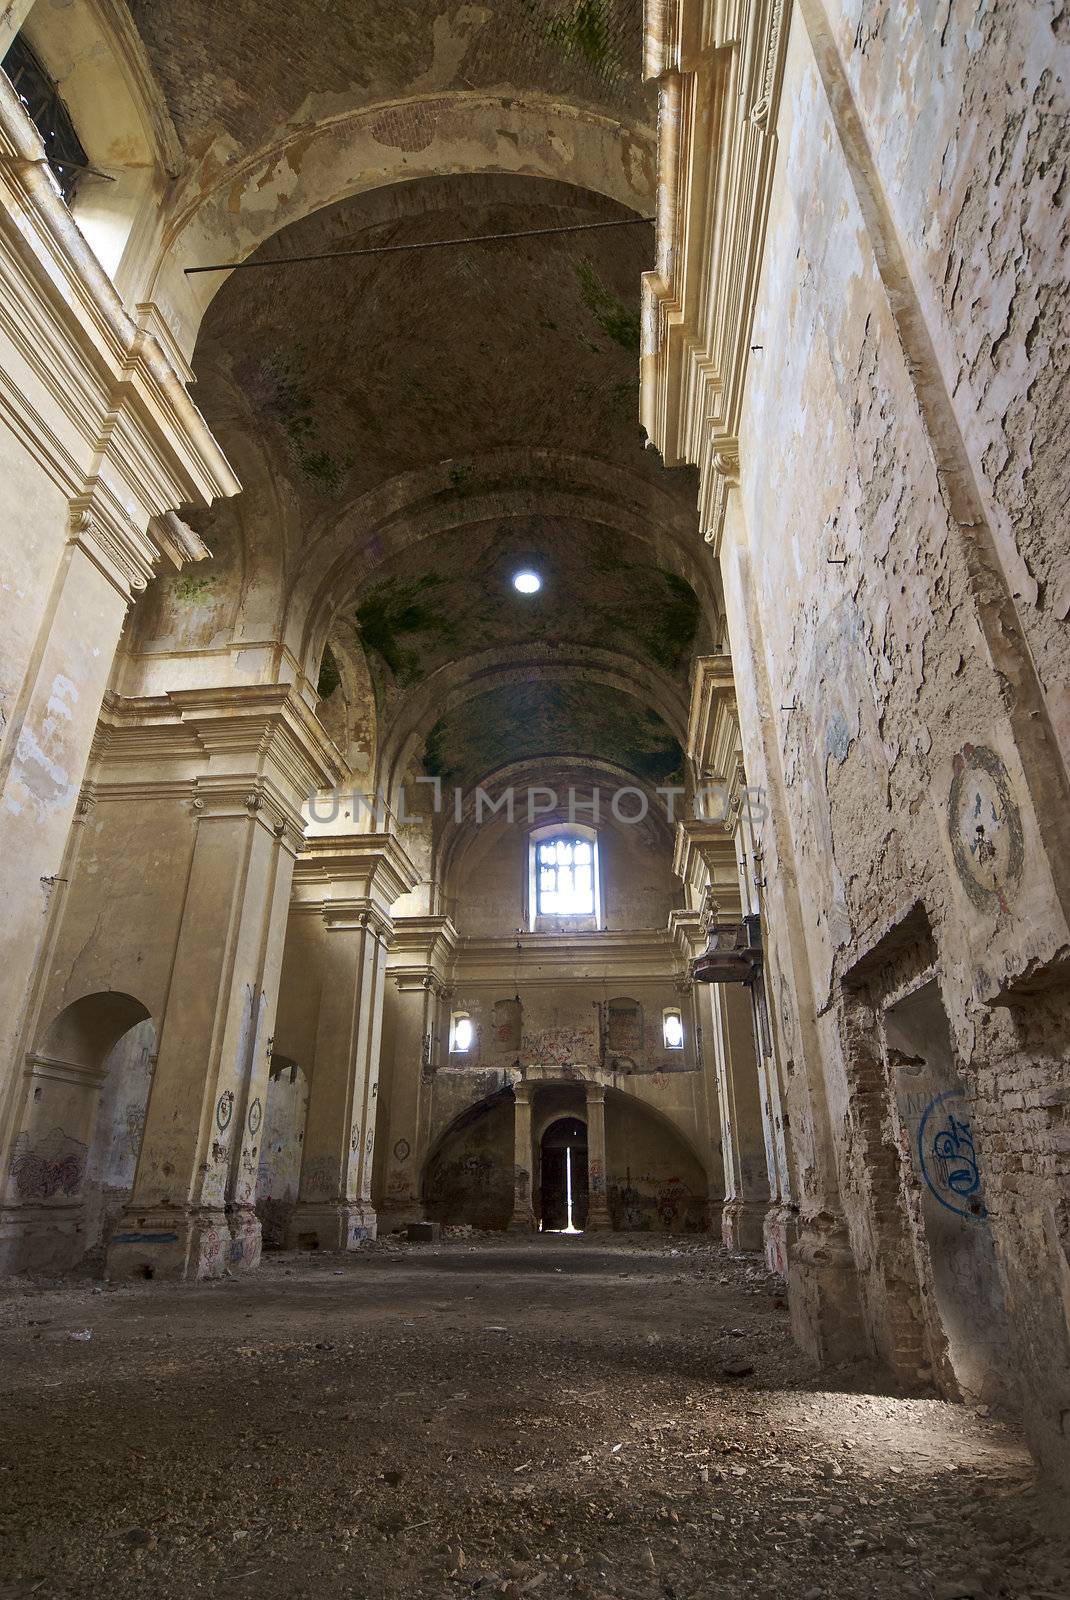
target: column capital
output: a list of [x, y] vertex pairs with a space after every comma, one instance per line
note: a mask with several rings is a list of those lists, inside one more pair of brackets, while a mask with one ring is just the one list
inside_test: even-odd
[[343, 771], [339, 754], [315, 718], [289, 684], [274, 684], [173, 691], [160, 695], [129, 697], [106, 693], [95, 738], [94, 780], [100, 799], [124, 799], [185, 791], [204, 803], [193, 807], [199, 815], [214, 815], [218, 809], [238, 815], [249, 796], [249, 810], [264, 812], [264, 821], [286, 829], [287, 844], [292, 848], [305, 831], [303, 807], [319, 784], [340, 782]]
[[368, 932], [387, 948], [393, 933], [393, 924], [389, 916], [376, 901], [367, 898], [339, 899], [325, 903], [322, 909], [323, 920], [330, 930], [340, 932], [353, 931]]

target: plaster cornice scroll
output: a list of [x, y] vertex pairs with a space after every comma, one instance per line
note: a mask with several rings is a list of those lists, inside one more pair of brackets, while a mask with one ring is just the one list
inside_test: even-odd
[[136, 593], [144, 590], [154, 573], [154, 562], [158, 553], [153, 544], [118, 507], [108, 507], [89, 498], [74, 502], [71, 508], [70, 542], [83, 551], [127, 601]]

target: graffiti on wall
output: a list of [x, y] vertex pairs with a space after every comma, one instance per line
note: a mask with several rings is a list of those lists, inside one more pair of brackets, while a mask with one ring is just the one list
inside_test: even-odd
[[55, 1127], [34, 1143], [30, 1132], [25, 1130], [18, 1135], [14, 1143], [10, 1165], [10, 1171], [20, 1200], [45, 1200], [61, 1195], [70, 1199], [79, 1193], [84, 1175], [88, 1151], [86, 1144], [71, 1137], [59, 1127]]
[[920, 1120], [917, 1145], [920, 1167], [927, 1186], [940, 1205], [971, 1220], [985, 1220], [987, 1212], [982, 1200], [980, 1172], [965, 1100], [960, 1090], [952, 1089], [934, 1097], [926, 1107]]

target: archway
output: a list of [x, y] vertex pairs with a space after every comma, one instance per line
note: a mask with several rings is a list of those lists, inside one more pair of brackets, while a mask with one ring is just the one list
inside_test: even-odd
[[24, 1100], [9, 1162], [5, 1199], [6, 1235], [2, 1265], [7, 1270], [65, 1270], [75, 1265], [104, 1241], [134, 1181], [155, 1057], [155, 1030], [146, 1007], [130, 994], [106, 991], [83, 996], [60, 1011], [44, 1033], [38, 1048], [28, 1057]]
[[541, 1138], [540, 1191], [540, 1231], [577, 1234], [582, 1232], [586, 1223], [589, 1205], [588, 1141], [586, 1124], [575, 1116], [563, 1116], [551, 1123]]

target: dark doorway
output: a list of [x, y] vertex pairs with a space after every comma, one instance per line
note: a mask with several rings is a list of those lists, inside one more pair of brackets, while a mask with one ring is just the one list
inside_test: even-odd
[[573, 1117], [563, 1117], [552, 1123], [543, 1136], [541, 1144], [541, 1226], [543, 1231], [568, 1232], [582, 1232], [587, 1219], [589, 1195], [587, 1130], [584, 1123]]

